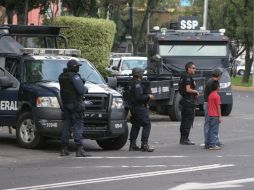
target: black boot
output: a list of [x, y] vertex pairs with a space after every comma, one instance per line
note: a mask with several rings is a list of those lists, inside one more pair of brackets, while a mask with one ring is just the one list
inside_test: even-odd
[[153, 152], [154, 150], [154, 148], [150, 148], [147, 142], [142, 142], [141, 147], [141, 151], [146, 152]]
[[86, 153], [83, 146], [82, 145], [78, 145], [76, 153], [76, 157], [88, 157], [91, 155], [86, 154]]
[[131, 140], [130, 142], [129, 151], [140, 151], [141, 150], [140, 147], [139, 148], [136, 144], [136, 140]]
[[65, 146], [62, 146], [60, 154], [60, 156], [68, 156], [69, 155], [68, 146], [64, 145]]

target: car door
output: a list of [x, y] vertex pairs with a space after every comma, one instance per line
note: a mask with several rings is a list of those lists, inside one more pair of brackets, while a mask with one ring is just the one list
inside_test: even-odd
[[[14, 58], [6, 58], [5, 61], [4, 65], [1, 64], [0, 69], [0, 126], [12, 126], [16, 124], [16, 120], [18, 107], [17, 104], [18, 92], [20, 84], [20, 83], [15, 76], [18, 76], [18, 59]], [[10, 81], [10, 85], [6, 85], [6, 81]]]

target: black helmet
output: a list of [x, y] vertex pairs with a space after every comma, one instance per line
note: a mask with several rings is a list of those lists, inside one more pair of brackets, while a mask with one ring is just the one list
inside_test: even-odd
[[68, 68], [72, 68], [77, 66], [81, 66], [81, 64], [76, 61], [77, 60], [72, 59], [67, 62], [67, 66]]
[[136, 67], [132, 69], [132, 75], [135, 76], [143, 76], [144, 70], [143, 69], [139, 67]]
[[222, 74], [222, 69], [218, 68], [216, 70], [215, 68], [212, 72], [212, 76], [217, 77], [221, 76]]

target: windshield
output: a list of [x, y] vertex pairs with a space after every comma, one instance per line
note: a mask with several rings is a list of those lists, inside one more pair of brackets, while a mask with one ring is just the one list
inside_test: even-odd
[[121, 70], [131, 70], [136, 67], [139, 67], [145, 70], [147, 69], [147, 60], [124, 60], [122, 64]]
[[204, 44], [190, 45], [178, 44], [176, 45], [160, 45], [159, 47], [159, 51], [161, 56], [204, 56], [227, 56], [227, 46], [225, 45], [202, 45]]
[[[66, 68], [66, 65], [68, 60], [59, 60], [55, 59], [50, 60], [45, 59], [41, 60], [25, 60], [24, 63], [24, 76], [23, 78], [24, 82], [28, 82], [47, 81], [58, 81], [58, 76], [62, 73], [64, 68]], [[98, 72], [89, 62], [85, 61], [77, 61], [82, 64], [79, 73], [83, 79], [84, 78], [87, 81], [97, 84], [104, 84], [104, 80], [100, 74]]]

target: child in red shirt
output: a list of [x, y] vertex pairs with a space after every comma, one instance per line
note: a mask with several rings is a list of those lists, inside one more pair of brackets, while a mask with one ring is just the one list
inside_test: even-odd
[[209, 121], [208, 140], [208, 144], [209, 150], [218, 150], [222, 148], [216, 144], [218, 144], [219, 123], [220, 124], [221, 122], [221, 99], [218, 93], [219, 89], [220, 89], [218, 81], [213, 81], [211, 87], [212, 87], [212, 91], [209, 96], [208, 99], [208, 111]]

